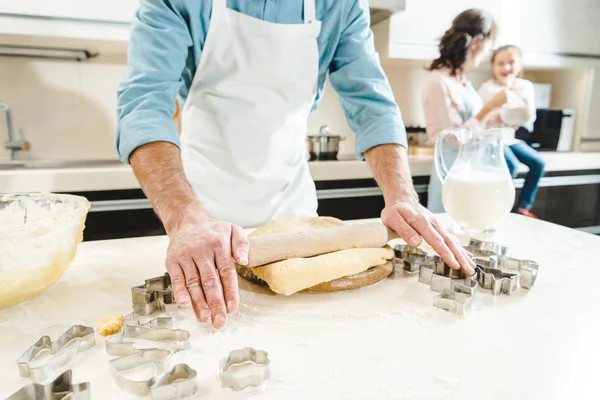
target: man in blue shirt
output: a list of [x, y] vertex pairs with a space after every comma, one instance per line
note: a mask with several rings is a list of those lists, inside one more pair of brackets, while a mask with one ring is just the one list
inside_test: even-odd
[[[199, 321], [222, 327], [228, 314], [236, 310], [239, 300], [235, 263], [247, 264], [249, 245], [241, 227], [253, 227], [274, 219], [315, 216], [317, 208], [316, 193], [305, 158], [307, 119], [323, 92], [326, 73], [340, 97], [350, 127], [356, 134], [356, 152], [359, 159], [366, 159], [383, 193], [386, 205], [382, 213], [383, 222], [412, 245], [419, 245], [422, 237], [453, 267], [471, 273], [474, 266], [465, 253], [419, 202], [413, 187], [408, 165], [406, 135], [400, 114], [374, 48], [367, 0], [141, 0], [132, 28], [127, 70], [119, 89], [119, 119], [116, 143], [121, 160], [130, 163], [143, 189], [163, 223], [170, 239], [166, 267], [171, 277], [177, 303], [182, 306], [192, 304]], [[181, 136], [177, 131], [172, 119], [177, 93], [184, 100]]]

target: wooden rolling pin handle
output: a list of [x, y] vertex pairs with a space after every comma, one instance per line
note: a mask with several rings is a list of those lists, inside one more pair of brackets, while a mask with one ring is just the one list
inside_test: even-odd
[[249, 267], [255, 267], [290, 258], [307, 257], [353, 248], [364, 248], [368, 247], [377, 248], [385, 246], [390, 239], [399, 238], [397, 234], [380, 223], [366, 223], [364, 224], [350, 224], [337, 227], [301, 232], [252, 237], [250, 239]]

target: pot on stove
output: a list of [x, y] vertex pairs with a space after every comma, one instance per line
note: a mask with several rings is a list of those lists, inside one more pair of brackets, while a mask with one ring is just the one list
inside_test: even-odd
[[329, 127], [325, 125], [320, 128], [318, 135], [307, 135], [307, 150], [310, 161], [321, 160], [319, 161], [333, 160], [337, 160], [337, 156], [339, 151], [339, 142], [346, 139], [339, 135], [332, 135]]

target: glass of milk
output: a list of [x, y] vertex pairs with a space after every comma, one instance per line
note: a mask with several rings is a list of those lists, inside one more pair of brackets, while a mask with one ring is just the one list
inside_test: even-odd
[[[441, 132], [436, 142], [435, 149], [435, 167], [442, 183], [442, 202], [446, 212], [456, 225], [454, 230], [474, 236], [483, 236], [494, 233], [498, 224], [512, 209], [515, 198], [515, 188], [504, 157], [503, 150], [504, 142], [514, 135], [514, 131], [506, 128], [496, 128], [494, 129], [468, 130], [446, 130]], [[445, 140], [449, 145], [459, 152], [452, 166], [448, 170], [444, 157], [444, 152], [441, 148]]]

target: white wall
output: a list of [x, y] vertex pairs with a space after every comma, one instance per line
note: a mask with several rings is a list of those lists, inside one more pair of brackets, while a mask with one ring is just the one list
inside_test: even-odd
[[[9, 103], [12, 109], [14, 127], [16, 131], [21, 130], [26, 138], [31, 144], [31, 150], [20, 154], [20, 158], [71, 159], [96, 159], [117, 158], [113, 146], [116, 117], [116, 89], [124, 67], [124, 63], [84, 62], [69, 62], [20, 58], [0, 57], [0, 99]], [[7, 136], [4, 115], [0, 115], [0, 143], [5, 143]], [[9, 159], [9, 152], [1, 145], [0, 150], [0, 159]]]
[[[125, 59], [102, 59], [80, 63], [58, 61], [0, 57], [0, 99], [8, 102], [12, 108], [15, 128], [21, 129], [32, 145], [31, 151], [22, 153], [21, 158], [48, 159], [105, 159], [116, 158], [114, 147], [114, 135], [116, 123], [116, 88], [125, 67]], [[425, 63], [391, 63], [384, 66], [406, 126], [425, 126], [421, 107], [421, 93], [426, 76]], [[581, 71], [531, 71], [527, 77], [535, 81], [553, 83], [553, 107], [578, 108], [585, 100], [585, 74]], [[336, 93], [328, 83], [320, 106], [310, 117], [308, 134], [317, 133], [321, 125], [329, 125], [333, 132], [347, 137], [340, 145], [340, 155], [353, 157], [354, 153], [354, 136], [347, 124]], [[470, 72], [469, 77], [476, 87], [490, 76], [486, 69]], [[4, 117], [0, 114], [0, 144], [6, 140]], [[0, 159], [7, 159], [10, 153], [0, 146]]]

